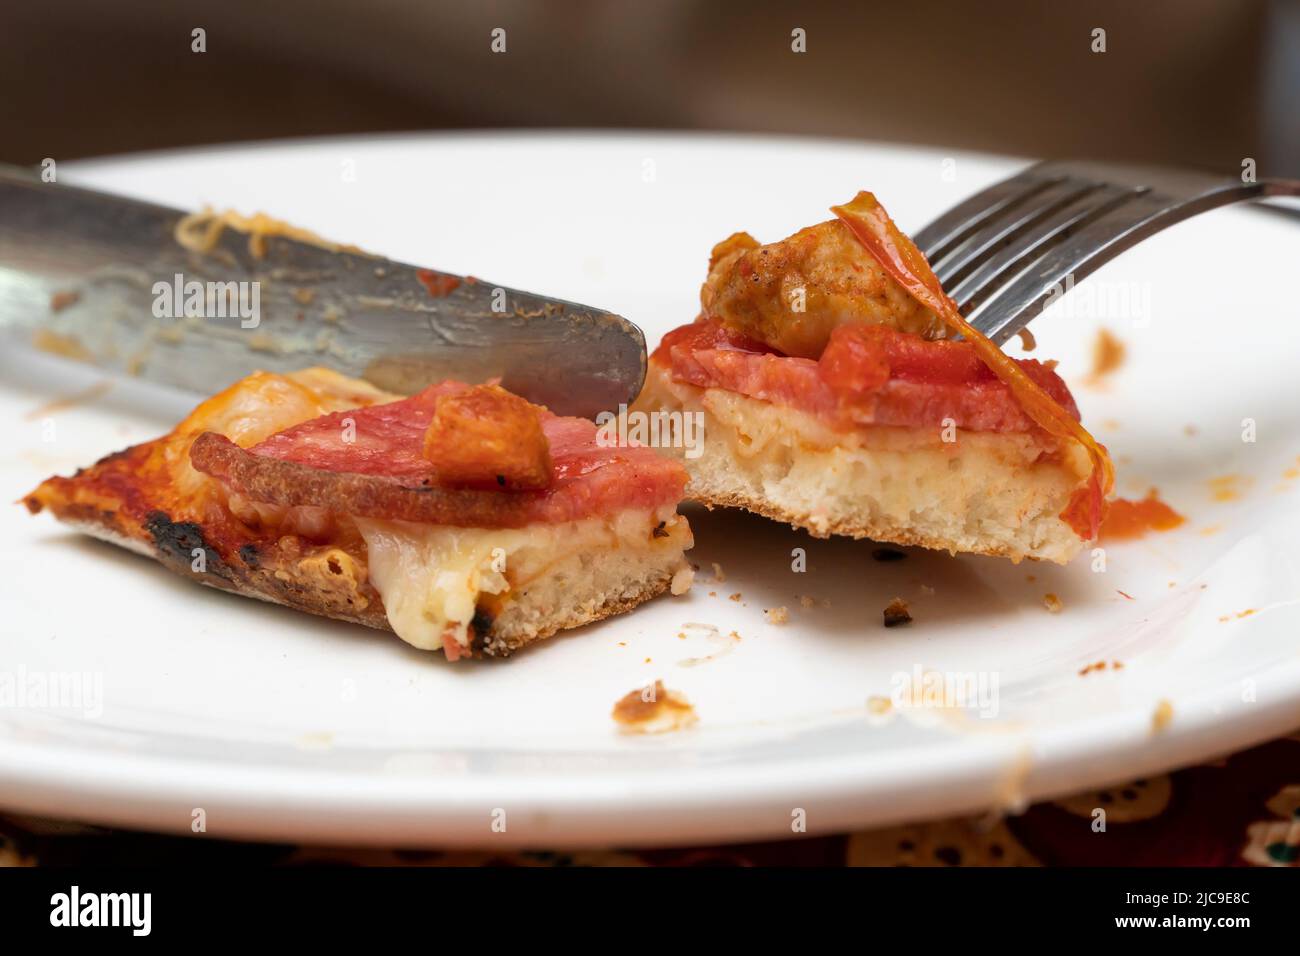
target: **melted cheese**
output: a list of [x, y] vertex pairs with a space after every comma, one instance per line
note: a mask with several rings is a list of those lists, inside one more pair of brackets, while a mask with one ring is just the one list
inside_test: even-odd
[[369, 579], [382, 598], [390, 625], [398, 636], [418, 649], [437, 650], [450, 638], [468, 649], [470, 626], [482, 595], [503, 596], [544, 574], [550, 567], [578, 554], [627, 547], [641, 549], [655, 547], [652, 529], [661, 521], [676, 520], [675, 506], [655, 511], [630, 509], [608, 519], [597, 518], [517, 529], [476, 529], [363, 518], [354, 519], [367, 545]]
[[192, 468], [189, 461], [189, 447], [194, 438], [206, 431], [222, 434], [241, 447], [247, 448], [278, 432], [325, 414], [395, 400], [399, 397], [376, 388], [362, 380], [353, 379], [326, 368], [314, 367], [283, 375], [264, 372], [255, 372], [198, 405], [172, 432], [163, 447], [172, 469], [173, 481], [182, 495], [197, 495], [211, 480]]
[[361, 380], [349, 378], [329, 369], [314, 367], [282, 375], [264, 372], [255, 372], [200, 404], [177, 427], [174, 433], [197, 435], [205, 431], [213, 431], [226, 436], [237, 445], [246, 448], [282, 430], [328, 413], [395, 400], [400, 397], [380, 390]]
[[333, 252], [345, 251], [353, 253], [363, 253], [358, 247], [331, 242], [311, 232], [258, 212], [249, 217], [232, 210], [217, 213], [208, 205], [203, 210], [182, 217], [174, 228], [174, 238], [179, 245], [191, 251], [206, 254], [214, 250], [224, 230], [228, 227], [249, 234], [248, 246], [250, 254], [256, 259], [263, 259], [266, 254], [266, 237], [279, 236], [320, 247]]

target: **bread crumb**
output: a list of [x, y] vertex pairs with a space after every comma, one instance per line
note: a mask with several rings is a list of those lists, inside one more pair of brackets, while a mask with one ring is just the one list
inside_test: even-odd
[[814, 599], [811, 596], [803, 595], [798, 598], [803, 609], [810, 609], [814, 607], [816, 603]]
[[1123, 669], [1124, 665], [1121, 661], [1110, 661], [1109, 664], [1104, 660], [1100, 660], [1093, 663], [1086, 665], [1078, 671], [1078, 676], [1086, 676], [1092, 673], [1105, 670], [1109, 667], [1110, 669], [1117, 670]]
[[50, 311], [57, 313], [77, 303], [81, 298], [81, 293], [73, 290], [59, 291], [52, 294], [49, 305]]
[[1036, 340], [1028, 328], [1023, 328], [1017, 333], [1020, 338], [1023, 351], [1028, 352], [1034, 351], [1036, 347]]
[[1044, 595], [1043, 604], [1050, 613], [1059, 613], [1063, 608], [1063, 603], [1059, 597], [1053, 593], [1048, 593]]
[[694, 580], [694, 570], [688, 566], [684, 566], [673, 575], [670, 585], [670, 590], [673, 595], [681, 595], [690, 590]]
[[906, 602], [900, 597], [896, 597], [886, 607], [883, 612], [884, 627], [894, 627], [910, 623], [912, 619]]
[[767, 617], [769, 622], [775, 625], [783, 625], [789, 622], [789, 615], [788, 608], [784, 606], [774, 608], [765, 610], [764, 613]]
[[1173, 716], [1173, 708], [1171, 703], [1166, 699], [1161, 699], [1157, 704], [1152, 716], [1152, 721], [1151, 725], [1153, 733], [1157, 733], [1165, 729], [1171, 723]]
[[1248, 609], [1232, 614], [1218, 617], [1219, 622], [1225, 622], [1236, 619], [1241, 619], [1252, 615], [1257, 612], [1255, 608], [1248, 608]]
[[877, 695], [873, 695], [867, 699], [867, 709], [872, 715], [881, 716], [890, 712], [893, 706], [892, 701], [887, 697]]
[[740, 601], [742, 596], [740, 591], [729, 595], [729, 600], [736, 602]]
[[714, 581], [718, 583], [724, 583], [727, 579], [725, 574], [721, 566], [718, 562], [712, 562], [712, 566], [714, 577]]
[[48, 329], [38, 328], [33, 332], [31, 343], [34, 347], [58, 356], [84, 362], [94, 362], [94, 355], [74, 336], [60, 334]]

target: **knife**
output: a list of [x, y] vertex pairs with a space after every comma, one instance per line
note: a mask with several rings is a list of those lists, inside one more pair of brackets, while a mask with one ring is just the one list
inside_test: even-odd
[[[591, 417], [634, 400], [647, 369], [642, 330], [622, 316], [584, 305], [523, 292], [478, 279], [424, 269], [359, 252], [278, 235], [251, 241], [251, 233], [205, 224], [216, 240], [209, 249], [182, 246], [175, 234], [186, 212], [76, 187], [46, 182], [30, 171], [0, 165], [0, 333], [7, 339], [171, 386], [211, 395], [256, 369], [281, 373], [321, 364], [403, 395], [449, 377], [475, 383], [499, 376], [504, 387], [560, 414]], [[207, 235], [204, 223], [190, 219], [187, 234]]]

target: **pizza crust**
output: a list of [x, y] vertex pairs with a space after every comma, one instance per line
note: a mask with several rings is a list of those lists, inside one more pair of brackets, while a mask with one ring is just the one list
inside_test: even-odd
[[[503, 658], [562, 630], [581, 626], [627, 611], [669, 590], [674, 578], [690, 567], [679, 550], [661, 548], [643, 551], [589, 552], [564, 560], [496, 611], [482, 605], [471, 626], [470, 656]], [[149, 542], [124, 532], [108, 514], [74, 516], [70, 513], [59, 520], [81, 532], [160, 562], [167, 568], [202, 585], [309, 613], [393, 633], [379, 595], [364, 577], [352, 584], [341, 582], [338, 589], [326, 588], [300, 572], [301, 563], [269, 555], [257, 569], [240, 561], [206, 560], [206, 570], [198, 573], [180, 551], [184, 546], [205, 547], [204, 540], [185, 541], [176, 539], [192, 532], [192, 525], [173, 538], [178, 547]]]

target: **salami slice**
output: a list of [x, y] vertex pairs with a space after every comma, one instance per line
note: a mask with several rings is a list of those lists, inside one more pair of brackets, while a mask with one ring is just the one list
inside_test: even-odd
[[218, 479], [238, 493], [259, 502], [288, 506], [310, 505], [359, 516], [472, 527], [521, 527], [534, 523], [559, 523], [636, 507], [656, 507], [681, 500], [687, 476], [683, 467], [645, 447], [602, 447], [592, 422], [540, 412], [542, 429], [549, 445], [552, 469], [549, 487], [533, 491], [450, 487], [439, 481], [437, 466], [424, 456], [424, 439], [439, 397], [468, 391], [469, 385], [451, 381], [432, 386], [404, 400], [324, 415], [278, 433], [245, 450], [211, 431], [196, 439], [189, 454], [195, 468]]
[[[712, 320], [702, 320], [667, 334], [652, 360], [668, 365], [675, 379], [702, 387], [717, 387], [807, 412], [840, 429], [872, 425], [940, 428], [950, 418], [958, 428], [975, 431], [1022, 432], [1037, 428], [1009, 388], [988, 369], [968, 343], [948, 340], [933, 341], [878, 325], [847, 325], [836, 328], [819, 360], [786, 356]], [[1017, 365], [1077, 419], [1078, 411], [1067, 387], [1052, 368], [1034, 360], [1020, 360]]]

